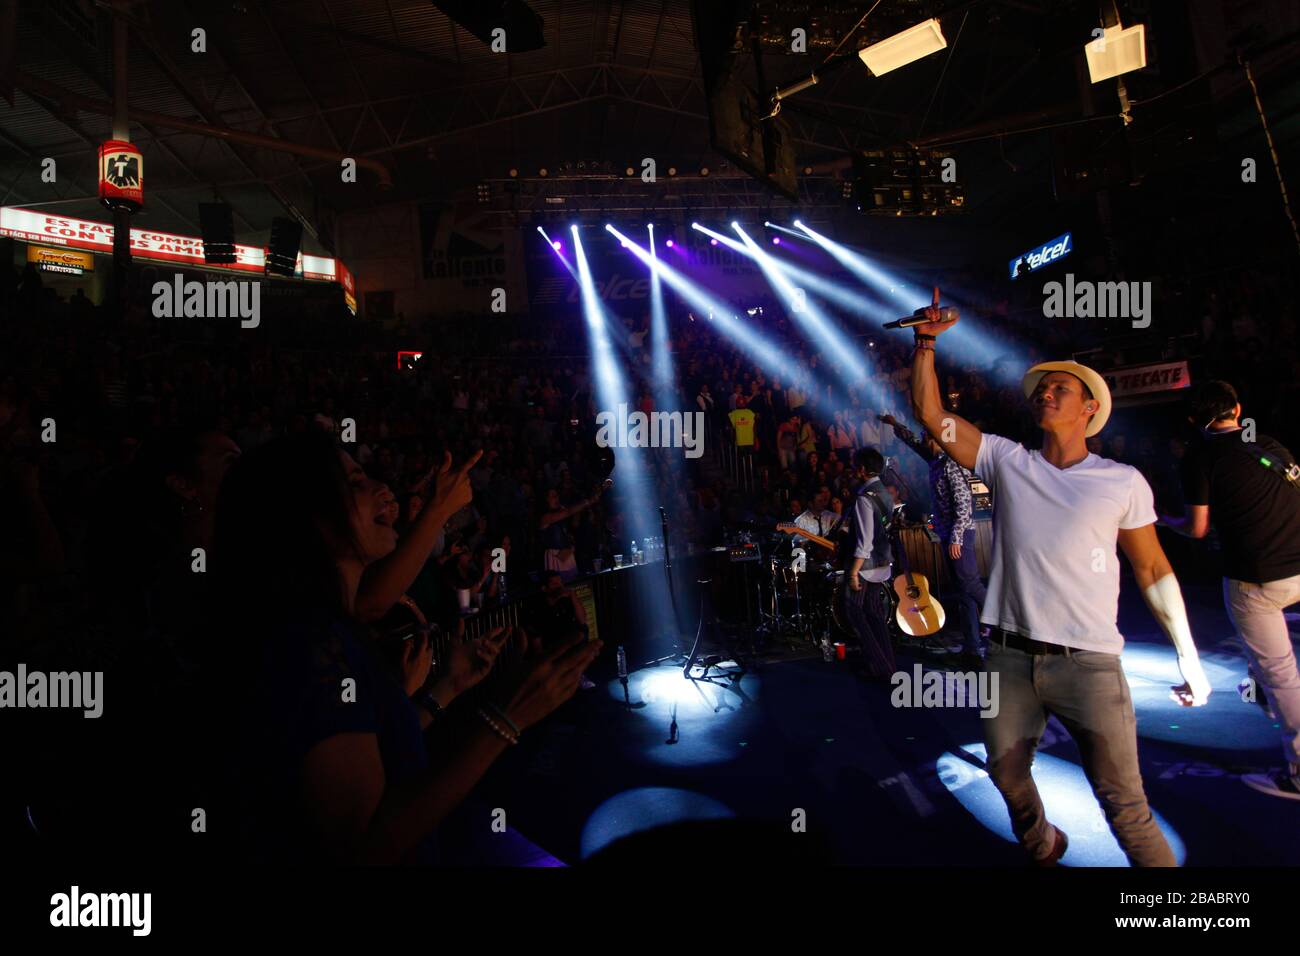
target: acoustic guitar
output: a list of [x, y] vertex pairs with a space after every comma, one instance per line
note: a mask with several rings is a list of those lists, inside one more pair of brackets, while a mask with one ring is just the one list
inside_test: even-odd
[[920, 637], [932, 635], [942, 629], [946, 619], [945, 611], [936, 599], [931, 596], [928, 587], [928, 580], [925, 575], [911, 572], [908, 564], [906, 549], [896, 534], [894, 538], [903, 571], [892, 583], [899, 600], [896, 612], [896, 622], [905, 635]]

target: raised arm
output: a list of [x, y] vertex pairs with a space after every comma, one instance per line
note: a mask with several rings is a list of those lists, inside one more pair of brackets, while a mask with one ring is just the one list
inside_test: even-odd
[[954, 413], [944, 409], [941, 402], [937, 375], [935, 369], [935, 339], [956, 322], [956, 316], [950, 321], [941, 321], [939, 305], [940, 290], [935, 286], [932, 305], [926, 309], [927, 323], [913, 327], [919, 341], [913, 357], [911, 382], [913, 414], [943, 446], [951, 458], [970, 470], [974, 471], [982, 434], [978, 428]]
[[[497, 704], [448, 716], [460, 723], [447, 738], [451, 743], [441, 763], [402, 783], [388, 783], [375, 733], [339, 733], [318, 742], [304, 756], [301, 768], [301, 799], [305, 820], [332, 860], [348, 864], [398, 864], [462, 802], [507, 745], [504, 734], [527, 730], [575, 693], [581, 674], [601, 650], [601, 642], [575, 638], [544, 653], [533, 647], [529, 660], [492, 695]], [[496, 729], [479, 715], [485, 713], [498, 725]]]
[[927, 462], [931, 460], [931, 456], [925, 441], [918, 437], [909, 429], [900, 423], [890, 414], [885, 414], [877, 416], [880, 421], [891, 426], [900, 441], [910, 448]]
[[429, 558], [437, 539], [448, 519], [472, 500], [469, 472], [481, 457], [482, 451], [473, 454], [460, 469], [452, 470], [450, 452], [446, 456], [437, 477], [436, 498], [423, 509], [407, 534], [401, 538], [393, 552], [368, 567], [359, 586], [355, 606], [356, 615], [363, 621], [374, 621], [383, 617], [410, 587]]
[[605, 484], [589, 497], [567, 508], [544, 513], [539, 520], [539, 526], [542, 531], [558, 522], [567, 520], [577, 514], [593, 506], [599, 499], [609, 482]]

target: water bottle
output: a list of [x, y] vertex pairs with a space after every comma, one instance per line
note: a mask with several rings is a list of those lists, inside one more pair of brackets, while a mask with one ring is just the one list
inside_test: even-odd
[[618, 676], [621, 681], [626, 679], [628, 675], [627, 660], [624, 646], [619, 645], [617, 649], [617, 662]]
[[829, 640], [829, 636], [824, 634], [821, 640], [821, 645], [824, 661], [830, 664], [834, 659], [834, 650]]
[[651, 539], [647, 537], [642, 539], [642, 549], [641, 553], [642, 563], [648, 563], [651, 559], [649, 555], [651, 547]]
[[636, 540], [634, 538], [631, 543], [631, 547], [630, 551], [632, 564], [636, 565], [642, 563], [641, 557]]

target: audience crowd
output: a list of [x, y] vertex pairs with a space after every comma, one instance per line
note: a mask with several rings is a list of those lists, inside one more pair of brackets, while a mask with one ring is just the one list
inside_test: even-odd
[[[917, 518], [930, 511], [925, 467], [878, 418], [887, 413], [909, 422], [910, 336], [843, 325], [854, 352], [836, 356], [812, 348], [801, 324], [771, 301], [737, 303], [738, 318], [776, 344], [789, 366], [765, 369], [715, 321], [674, 307], [662, 343], [647, 314], [621, 316], [610, 330], [632, 408], [702, 412], [706, 423], [704, 454], [691, 460], [678, 449], [601, 449], [596, 442], [597, 395], [581, 317], [441, 316], [388, 329], [314, 303], [287, 304], [256, 333], [213, 321], [155, 319], [139, 300], [117, 321], [82, 295], [60, 299], [35, 272], [0, 269], [0, 548], [4, 659], [130, 674], [122, 702], [141, 726], [155, 728], [164, 702], [177, 726], [156, 739], [156, 768], [174, 767], [192, 731], [242, 741], [237, 767], [196, 766], [165, 785], [219, 793], [246, 823], [234, 845], [266, 858], [437, 861], [436, 835], [502, 750], [573, 694], [600, 646], [584, 638], [581, 608], [564, 586], [576, 577], [613, 564], [668, 509], [681, 547], [713, 547], [733, 528], [774, 525], [817, 503], [839, 513], [852, 505], [848, 458], [857, 447], [876, 446], [887, 458], [886, 479]], [[1297, 359], [1294, 281], [1249, 272], [1171, 280], [1169, 287], [1204, 375], [1233, 380], [1250, 415], [1293, 448]], [[1032, 362], [1086, 348], [1075, 329], [979, 296], [961, 302], [967, 333], [940, 352], [947, 406], [985, 429], [1025, 442], [1034, 440], [1018, 379]], [[1188, 435], [1150, 427], [1139, 411], [1119, 415], [1092, 450], [1142, 468], [1166, 511], [1178, 511], [1177, 462]], [[438, 646], [434, 634], [457, 635], [465, 601], [485, 604], [533, 592], [539, 602], [522, 627]], [[1264, 343], [1257, 316], [1273, 314], [1282, 339]], [[671, 355], [672, 375], [654, 373], [659, 347]], [[339, 686], [350, 677], [357, 705], [340, 704]], [[866, 369], [865, 386], [854, 387], [845, 365]]]

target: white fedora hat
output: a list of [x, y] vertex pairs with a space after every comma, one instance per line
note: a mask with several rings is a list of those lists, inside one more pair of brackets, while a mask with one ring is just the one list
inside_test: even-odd
[[1087, 426], [1086, 437], [1092, 437], [1103, 429], [1111, 413], [1112, 401], [1109, 388], [1101, 375], [1092, 369], [1073, 361], [1054, 361], [1041, 363], [1028, 370], [1022, 381], [1022, 388], [1026, 399], [1031, 396], [1044, 376], [1052, 372], [1063, 372], [1075, 376], [1086, 385], [1100, 406]]

